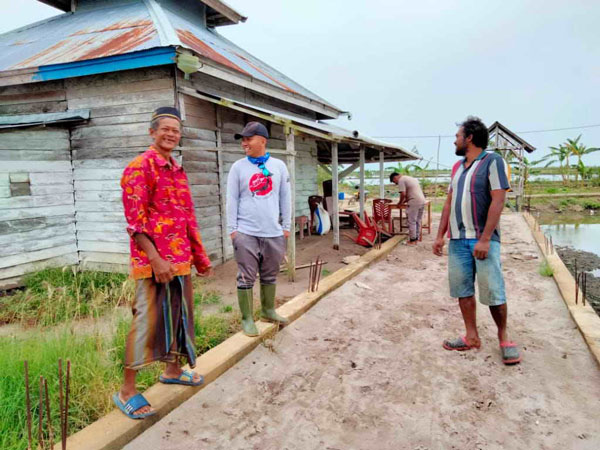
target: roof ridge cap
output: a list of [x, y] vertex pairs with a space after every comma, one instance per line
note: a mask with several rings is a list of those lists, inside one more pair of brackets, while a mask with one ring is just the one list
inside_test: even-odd
[[182, 44], [162, 6], [154, 0], [142, 0], [146, 7], [154, 24], [156, 30], [162, 47], [175, 46], [182, 46]]

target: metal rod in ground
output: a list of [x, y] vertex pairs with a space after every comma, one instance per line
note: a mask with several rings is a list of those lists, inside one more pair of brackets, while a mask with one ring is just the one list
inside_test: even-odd
[[318, 262], [317, 275], [316, 280], [315, 291], [318, 291], [319, 284], [320, 280], [323, 261], [322, 261], [319, 256], [317, 260]]
[[66, 449], [66, 442], [68, 434], [68, 429], [69, 407], [69, 402], [70, 382], [70, 378], [71, 364], [70, 360], [67, 360], [66, 382], [65, 393], [65, 411], [63, 443], [63, 450]]
[[38, 444], [41, 449], [45, 447], [43, 435], [43, 419], [44, 415], [43, 400], [43, 378], [40, 374], [39, 383], [39, 406], [38, 411], [39, 415], [38, 422]]
[[583, 272], [583, 288], [582, 303], [584, 307], [586, 305], [587, 295], [587, 272]]
[[62, 363], [62, 359], [58, 359], [58, 364], [59, 391], [60, 422], [61, 440], [63, 450], [66, 448], [66, 440], [64, 434], [64, 408], [63, 385], [63, 378]]
[[579, 274], [577, 273], [577, 269], [575, 265], [575, 302], [576, 306], [578, 304], [579, 290]]
[[311, 261], [309, 269], [308, 289], [308, 292], [312, 292], [312, 282], [314, 266], [314, 263]]
[[29, 387], [29, 379], [28, 362], [26, 359], [24, 362], [25, 385], [26, 391], [26, 406], [27, 426], [28, 446], [28, 450], [32, 450], [32, 426], [31, 409]]
[[54, 442], [54, 436], [51, 417], [51, 412], [49, 399], [48, 388], [48, 384], [46, 379], [44, 377], [44, 386], [45, 396], [47, 424], [48, 425], [49, 439], [50, 446], [51, 448]]

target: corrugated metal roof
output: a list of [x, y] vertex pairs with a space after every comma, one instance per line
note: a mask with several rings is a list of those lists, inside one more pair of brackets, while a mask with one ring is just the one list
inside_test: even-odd
[[69, 63], [132, 53], [159, 47], [178, 46], [189, 49], [208, 60], [216, 66], [245, 76], [251, 80], [258, 80], [293, 94], [302, 96], [337, 111], [341, 110], [245, 51], [213, 30], [205, 27], [195, 11], [187, 11], [171, 0], [159, 3], [154, 0], [106, 0], [99, 6], [89, 6], [7, 33], [0, 35], [0, 72], [22, 69], [33, 69], [49, 65]]
[[116, 5], [104, 8], [64, 14], [43, 22], [5, 34], [0, 35], [0, 50], [3, 56], [0, 62], [0, 71], [30, 68], [112, 56], [161, 46], [152, 18], [143, 3], [136, 3]]

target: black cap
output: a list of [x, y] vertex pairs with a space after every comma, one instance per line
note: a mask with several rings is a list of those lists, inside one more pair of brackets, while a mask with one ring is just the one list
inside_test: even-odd
[[257, 135], [261, 136], [269, 140], [269, 135], [266, 127], [262, 124], [258, 122], [248, 122], [244, 128], [241, 133], [234, 134], [235, 139], [240, 139], [243, 137], [249, 137]]
[[177, 119], [181, 123], [181, 115], [178, 109], [171, 107], [159, 107], [153, 112], [151, 120], [152, 122], [156, 119], [165, 117], [166, 118], [172, 118]]

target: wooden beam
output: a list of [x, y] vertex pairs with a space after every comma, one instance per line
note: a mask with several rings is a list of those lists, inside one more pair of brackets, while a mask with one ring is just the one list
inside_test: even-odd
[[330, 175], [332, 174], [332, 172], [330, 168], [325, 164], [321, 163], [320, 163], [319, 164], [323, 169], [324, 170]]
[[335, 250], [339, 250], [340, 239], [339, 224], [339, 212], [338, 193], [339, 189], [338, 168], [338, 143], [333, 141], [331, 145], [332, 151], [332, 214], [333, 236], [333, 247]]
[[379, 197], [383, 199], [385, 195], [384, 176], [384, 152], [380, 150], [379, 155], [379, 167], [380, 189], [380, 193]]
[[339, 180], [343, 179], [344, 178], [350, 174], [358, 167], [359, 167], [359, 163], [355, 163], [357, 162], [353, 163], [352, 162], [351, 166], [345, 169], [341, 172], [338, 175]]
[[361, 144], [359, 157], [360, 159], [360, 173], [359, 196], [359, 203], [360, 219], [364, 220], [365, 196], [365, 148]]
[[286, 157], [287, 166], [290, 177], [291, 197], [291, 220], [290, 235], [288, 241], [287, 255], [288, 257], [288, 278], [291, 282], [295, 281], [296, 267], [296, 250], [295, 245], [296, 241], [295, 232], [295, 200], [296, 194], [295, 171], [295, 149], [294, 130], [291, 128], [286, 126], [284, 130], [286, 137], [286, 149], [288, 153]]

